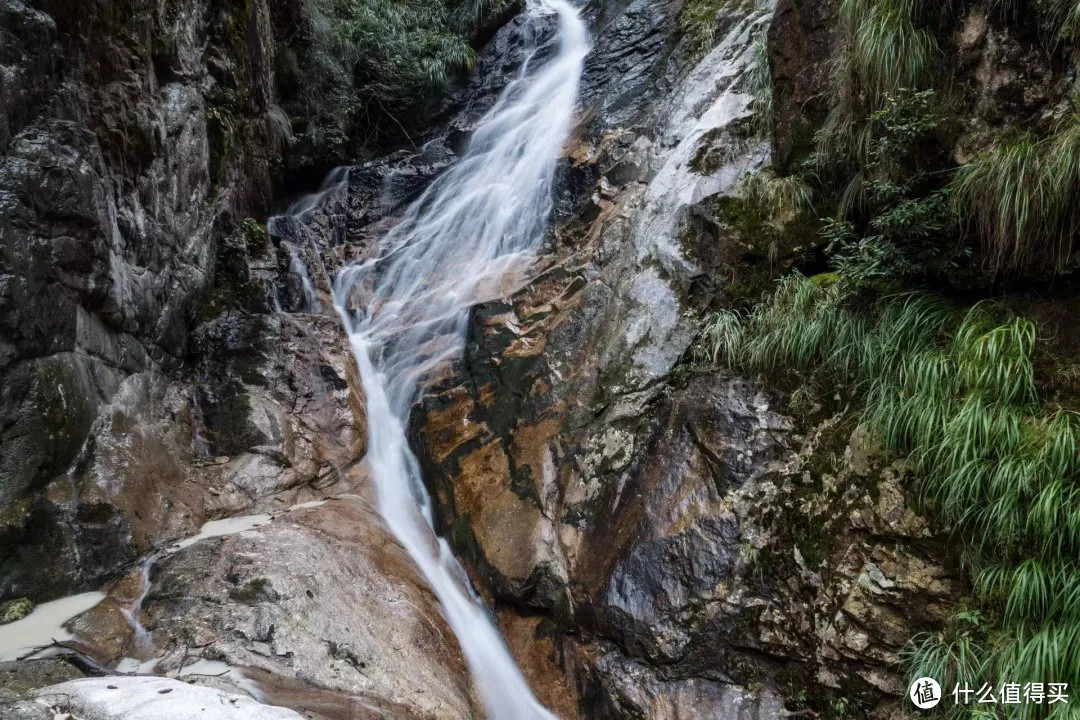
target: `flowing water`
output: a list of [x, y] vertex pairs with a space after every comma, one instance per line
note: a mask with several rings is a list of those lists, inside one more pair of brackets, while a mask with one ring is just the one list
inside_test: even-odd
[[461, 160], [429, 186], [382, 241], [375, 258], [341, 269], [333, 284], [335, 306], [348, 333], [366, 395], [369, 432], [368, 453], [381, 514], [433, 588], [465, 656], [490, 720], [529, 720], [554, 718], [533, 696], [485, 608], [472, 593], [462, 569], [443, 540], [433, 530], [431, 503], [406, 436], [410, 408], [424, 385], [461, 353], [471, 305], [504, 295], [544, 235], [552, 205], [552, 186], [556, 163], [571, 127], [588, 35], [576, 10], [564, 0], [534, 0], [529, 6], [530, 22], [554, 13], [560, 25], [556, 51], [536, 47], [515, 79], [479, 124]]

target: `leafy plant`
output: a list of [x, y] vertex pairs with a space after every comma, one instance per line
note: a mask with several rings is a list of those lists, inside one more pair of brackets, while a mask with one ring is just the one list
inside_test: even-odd
[[485, 2], [460, 3], [442, 0], [305, 0], [304, 9], [308, 24], [300, 30], [303, 65], [295, 69], [295, 92], [290, 105], [310, 121], [299, 132], [303, 139], [316, 144], [345, 146], [365, 142], [378, 142], [388, 136], [404, 135], [409, 117], [442, 92], [451, 74], [470, 69], [476, 57], [469, 43], [470, 28], [490, 10]]
[[939, 180], [921, 168], [920, 157], [938, 155], [936, 139], [942, 120], [936, 106], [934, 91], [901, 91], [886, 96], [882, 107], [871, 116], [869, 126], [873, 131], [866, 165], [854, 175], [841, 197], [839, 218], [858, 217], [861, 221], [858, 226], [848, 219], [826, 218], [822, 231], [832, 263], [844, 281], [861, 288], [893, 286], [904, 281], [924, 281], [949, 275], [958, 268], [967, 251], [955, 239], [958, 222], [949, 199], [950, 189], [938, 187]]
[[919, 0], [843, 0], [838, 13], [840, 40], [832, 60], [830, 113], [818, 135], [819, 151], [824, 158], [845, 157], [868, 163], [871, 137], [870, 117], [883, 103], [886, 97], [906, 89], [922, 88], [927, 85], [938, 53], [937, 43], [932, 33], [921, 24]]

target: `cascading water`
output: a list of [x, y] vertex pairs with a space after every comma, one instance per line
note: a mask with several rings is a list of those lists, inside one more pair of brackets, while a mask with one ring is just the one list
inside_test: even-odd
[[543, 237], [552, 205], [552, 186], [556, 163], [571, 126], [588, 37], [576, 10], [564, 0], [531, 0], [528, 12], [535, 18], [554, 13], [559, 21], [559, 48], [550, 58], [534, 48], [519, 74], [479, 124], [462, 159], [430, 185], [383, 240], [375, 258], [341, 269], [334, 283], [334, 303], [348, 333], [366, 395], [369, 434], [368, 453], [381, 514], [433, 588], [462, 649], [484, 703], [488, 720], [554, 719], [534, 697], [482, 603], [474, 595], [446, 542], [434, 533], [430, 499], [421, 480], [418, 463], [408, 444], [406, 431], [411, 405], [427, 380], [462, 352], [470, 306], [503, 294], [515, 268], [520, 268]]

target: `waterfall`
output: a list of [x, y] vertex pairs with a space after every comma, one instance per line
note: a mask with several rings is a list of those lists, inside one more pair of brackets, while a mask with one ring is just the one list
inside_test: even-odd
[[436, 593], [446, 618], [457, 637], [490, 720], [554, 719], [532, 694], [483, 604], [475, 597], [448, 544], [434, 533], [431, 503], [406, 436], [410, 408], [424, 385], [462, 352], [470, 306], [505, 294], [513, 280], [513, 271], [523, 267], [545, 233], [552, 204], [552, 186], [557, 159], [570, 130], [587, 43], [586, 30], [576, 10], [564, 0], [530, 0], [530, 20], [554, 13], [559, 23], [558, 51], [534, 48], [516, 78], [479, 123], [460, 162], [445, 172], [406, 210], [400, 222], [383, 238], [374, 258], [340, 269], [333, 286], [334, 303], [349, 337], [366, 396], [369, 433], [368, 455], [380, 513]]

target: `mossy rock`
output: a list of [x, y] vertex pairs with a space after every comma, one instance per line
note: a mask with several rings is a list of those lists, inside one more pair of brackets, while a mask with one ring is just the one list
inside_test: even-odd
[[11, 623], [26, 617], [34, 608], [34, 604], [27, 598], [23, 597], [10, 600], [0, 604], [0, 625]]

